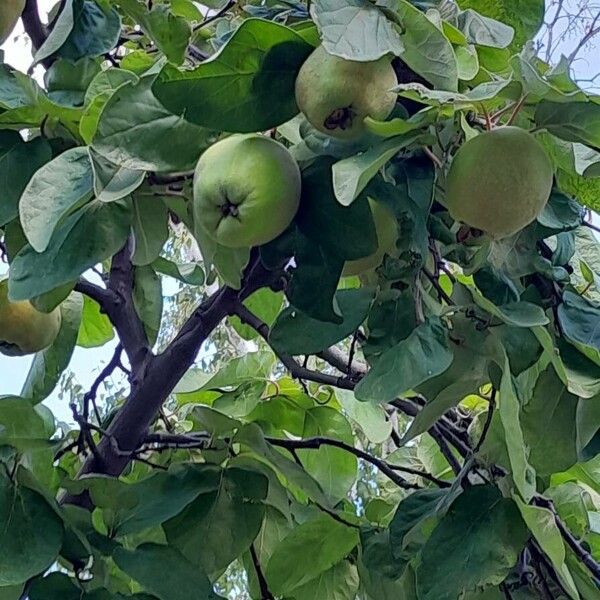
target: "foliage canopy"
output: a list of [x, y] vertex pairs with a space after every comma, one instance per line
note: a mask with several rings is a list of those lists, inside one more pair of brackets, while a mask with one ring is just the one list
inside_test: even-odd
[[[482, 600], [542, 598], [599, 599], [600, 586], [600, 247], [592, 231], [591, 211], [600, 209], [600, 98], [582, 91], [571, 77], [568, 61], [545, 65], [531, 43], [543, 20], [543, 0], [417, 0], [205, 1], [208, 12], [189, 0], [69, 0], [58, 2], [48, 27], [40, 22], [35, 0], [27, 0], [22, 17], [38, 63], [45, 67], [43, 84], [4, 63], [0, 65], [0, 226], [11, 301], [29, 301], [39, 312], [61, 311], [60, 331], [54, 342], [36, 354], [20, 396], [0, 396], [0, 600], [177, 600], [229, 598], [304, 600]], [[285, 146], [302, 172], [300, 207], [286, 230], [258, 248], [222, 246], [195, 222], [193, 170], [204, 151], [231, 133], [267, 134]], [[446, 175], [458, 148], [484, 131], [510, 124], [532, 133], [551, 161], [554, 177], [550, 198], [535, 220], [513, 236], [496, 240], [451, 218], [445, 203]], [[297, 109], [295, 86], [301, 66], [319, 45], [337, 61], [393, 61], [398, 101], [387, 119], [364, 118], [364, 135], [342, 140], [317, 130]], [[44, 402], [65, 379], [75, 347], [99, 348], [118, 338], [115, 354], [86, 393], [70, 395], [75, 428], [57, 421]], [[379, 253], [373, 202], [398, 231]], [[128, 383], [104, 403], [98, 402], [104, 381], [120, 369]], [[357, 276], [342, 277], [345, 264], [375, 255], [380, 265]]]

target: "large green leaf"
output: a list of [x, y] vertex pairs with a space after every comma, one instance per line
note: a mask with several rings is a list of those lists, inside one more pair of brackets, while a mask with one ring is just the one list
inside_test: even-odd
[[96, 198], [104, 202], [111, 202], [123, 198], [127, 196], [141, 185], [145, 176], [145, 172], [140, 170], [132, 170], [122, 166], [116, 165], [104, 157], [98, 154], [93, 148], [89, 148], [90, 159], [94, 178], [94, 191]]
[[135, 21], [170, 61], [176, 64], [182, 64], [190, 41], [191, 29], [187, 20], [181, 16], [177, 16], [172, 12], [171, 7], [162, 4], [154, 5], [150, 11], [143, 3], [136, 0], [119, 0], [119, 4], [123, 11]]
[[385, 402], [393, 400], [400, 394], [416, 387], [420, 384], [444, 372], [451, 364], [453, 355], [447, 344], [446, 330], [439, 319], [432, 318], [416, 328], [407, 338], [385, 352], [378, 360], [366, 376], [360, 381], [355, 390], [356, 396], [359, 400], [377, 402]]
[[212, 600], [217, 598], [213, 591], [211, 583], [206, 574], [199, 570], [197, 565], [189, 561], [173, 547], [149, 543], [138, 546], [134, 551], [120, 547], [112, 554], [117, 566], [127, 573], [146, 590], [150, 592], [160, 600], [188, 600], [192, 598], [199, 600]]
[[336, 199], [344, 206], [350, 206], [377, 173], [386, 163], [402, 149], [416, 141], [421, 134], [412, 132], [407, 134], [393, 137], [373, 146], [366, 151], [339, 161], [333, 165], [333, 185]]
[[362, 196], [353, 202], [355, 195], [346, 203], [339, 203], [334, 194], [335, 178], [332, 185], [332, 164], [334, 168], [341, 163], [334, 163], [330, 157], [321, 157], [302, 171], [302, 195], [300, 207], [295, 220], [302, 233], [331, 253], [344, 260], [355, 260], [369, 255], [377, 251], [377, 237], [371, 210], [366, 197]]
[[24, 191], [19, 204], [20, 219], [25, 235], [35, 251], [40, 253], [46, 250], [55, 229], [68, 215], [91, 199], [93, 193], [92, 186], [92, 169], [87, 149], [83, 147], [78, 147], [66, 151], [47, 163], [34, 174]]
[[223, 470], [218, 487], [214, 492], [201, 495], [176, 517], [165, 523], [164, 528], [169, 543], [195, 564], [201, 565], [206, 573], [214, 573], [227, 566], [248, 548], [260, 530], [265, 511], [263, 501], [266, 497], [268, 485], [266, 477], [258, 472], [235, 468]]
[[392, 423], [387, 419], [384, 407], [356, 400], [353, 391], [340, 389], [336, 391], [336, 396], [342, 407], [345, 413], [363, 432], [369, 441], [375, 444], [381, 444], [389, 439], [392, 428]]
[[339, 522], [326, 515], [322, 515], [306, 522], [293, 529], [276, 547], [266, 567], [266, 577], [271, 590], [277, 595], [293, 597], [296, 589], [301, 588], [342, 561], [358, 543], [358, 531]]
[[544, 101], [537, 106], [535, 114], [535, 122], [537, 127], [546, 129], [551, 133], [562, 139], [573, 142], [580, 142], [600, 149], [600, 105], [592, 102], [575, 102], [566, 104]]
[[[105, 204], [98, 201], [92, 201], [66, 218], [55, 231], [46, 250], [42, 253], [38, 253], [28, 244], [16, 256], [11, 266], [9, 282], [9, 294], [13, 300], [30, 299], [76, 279], [89, 268], [113, 255], [123, 247], [128, 235], [131, 218], [130, 206], [128, 202], [121, 201]], [[40, 278], [40, 273], [44, 273], [44, 277]]]
[[396, 8], [402, 28], [401, 39], [405, 49], [400, 55], [403, 61], [416, 73], [421, 76], [438, 89], [453, 91], [458, 91], [458, 68], [452, 45], [441, 30], [422, 12], [406, 0], [399, 0]]
[[515, 29], [514, 46], [518, 48], [524, 45], [525, 41], [532, 40], [542, 25], [545, 11], [545, 5], [543, 0], [459, 0], [460, 7], [464, 9], [471, 8], [486, 16], [493, 18]]
[[49, 438], [54, 432], [49, 431], [39, 408], [35, 408], [32, 402], [25, 398], [0, 396], [0, 444], [12, 446], [18, 450], [24, 452], [30, 448], [47, 447]]
[[366, 317], [373, 298], [373, 291], [368, 288], [341, 290], [336, 293], [336, 300], [341, 312], [343, 320], [341, 324], [327, 323], [313, 319], [297, 309], [287, 307], [278, 317], [270, 332], [269, 341], [275, 350], [280, 350], [292, 355], [315, 354], [332, 346], [352, 334], [362, 323]]
[[535, 473], [528, 461], [528, 453], [521, 424], [520, 403], [515, 390], [514, 381], [510, 369], [508, 358], [506, 358], [503, 367], [502, 377], [499, 390], [500, 394], [499, 413], [504, 433], [513, 479], [518, 490], [524, 500], [529, 501], [533, 496], [536, 490], [535, 485]]
[[47, 141], [39, 137], [26, 144], [18, 133], [11, 131], [1, 131], [0, 136], [0, 179], [2, 190], [2, 197], [0, 201], [0, 227], [18, 216], [18, 203], [27, 184], [37, 169], [41, 167], [51, 159], [51, 149]]
[[312, 46], [290, 28], [275, 22], [252, 18], [244, 21], [220, 51], [193, 70], [181, 71], [171, 66], [165, 66], [154, 85], [153, 91], [166, 108], [176, 115], [183, 115], [187, 121], [206, 127], [235, 132], [251, 132], [265, 130], [280, 125], [298, 113], [294, 95], [295, 79], [302, 64], [312, 50]]
[[556, 374], [554, 368], [550, 366], [541, 375], [536, 384], [532, 397], [523, 408], [521, 418], [524, 442], [529, 450], [529, 461], [539, 475], [546, 476], [556, 472], [566, 470], [577, 462], [577, 441], [576, 418], [578, 398], [569, 393]]
[[351, 60], [364, 61], [373, 61], [389, 53], [399, 55], [404, 49], [400, 34], [395, 24], [389, 20], [380, 8], [368, 0], [315, 0], [311, 5], [311, 16], [316, 23], [321, 35], [323, 45], [329, 53]]
[[17, 486], [4, 475], [0, 474], [0, 535], [0, 585], [6, 586], [20, 584], [48, 568], [57, 558], [63, 540], [63, 524], [56, 512], [40, 494], [22, 485]]
[[418, 597], [422, 600], [456, 600], [462, 593], [489, 585], [501, 583], [515, 564], [528, 536], [528, 531], [514, 502], [504, 497], [494, 485], [482, 485], [468, 487], [452, 505], [423, 548], [420, 565], [416, 568]]
[[600, 351], [600, 309], [587, 302], [584, 298], [570, 291], [566, 291], [563, 295], [563, 302], [558, 309], [558, 319], [565, 335], [570, 341], [595, 350]]
[[359, 584], [359, 579], [356, 566], [347, 561], [342, 561], [330, 569], [321, 573], [317, 577], [305, 584], [294, 589], [294, 600], [313, 600], [320, 598], [331, 600], [355, 600]]
[[168, 111], [153, 95], [151, 89], [153, 78], [148, 77], [137, 83], [126, 83], [118, 88], [109, 99], [101, 114], [92, 145], [97, 152], [115, 164], [134, 170], [167, 171], [183, 171], [193, 168], [201, 153], [209, 144], [210, 131], [189, 123], [182, 118]]

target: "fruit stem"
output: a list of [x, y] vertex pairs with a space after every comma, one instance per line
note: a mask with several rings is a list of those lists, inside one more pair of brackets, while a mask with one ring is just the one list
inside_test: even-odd
[[527, 93], [521, 97], [521, 98], [515, 105], [515, 107], [507, 123], [507, 127], [513, 124], [520, 111], [523, 107], [525, 103], [527, 97]]
[[443, 169], [443, 164], [441, 160], [434, 154], [430, 148], [426, 146], [422, 146], [423, 151], [431, 160], [438, 169]]
[[488, 111], [485, 106], [481, 103], [481, 108], [485, 118], [486, 125], [486, 129], [487, 131], [491, 131], [493, 127], [493, 124]]

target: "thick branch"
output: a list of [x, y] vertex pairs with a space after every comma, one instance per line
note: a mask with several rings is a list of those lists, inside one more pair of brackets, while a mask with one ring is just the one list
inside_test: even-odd
[[[162, 406], [181, 378], [192, 365], [203, 343], [222, 320], [232, 312], [232, 308], [236, 301], [242, 300], [257, 289], [271, 284], [277, 274], [266, 270], [259, 264], [255, 264], [249, 271], [242, 290], [238, 291], [228, 287], [221, 288], [199, 306], [164, 352], [156, 357], [149, 353], [136, 385], [132, 386], [132, 392], [112, 422], [107, 432], [98, 445], [98, 451], [101, 461], [89, 456], [81, 470], [79, 476], [89, 473], [100, 473], [113, 476], [119, 476], [131, 460], [136, 450], [143, 441]], [[88, 498], [65, 497], [62, 501], [90, 506]]]
[[22, 15], [22, 19], [25, 30], [31, 40], [34, 51], [40, 48], [46, 40], [47, 36], [46, 28], [42, 23], [40, 19], [37, 0], [27, 0]]
[[148, 356], [151, 352], [143, 323], [136, 311], [133, 298], [134, 278], [134, 270], [131, 258], [133, 241], [131, 237], [125, 246], [113, 258], [108, 284], [108, 288], [113, 292], [116, 301], [108, 307], [107, 313], [117, 332], [122, 345], [129, 359], [132, 368], [133, 378], [132, 383], [135, 384], [141, 370]]

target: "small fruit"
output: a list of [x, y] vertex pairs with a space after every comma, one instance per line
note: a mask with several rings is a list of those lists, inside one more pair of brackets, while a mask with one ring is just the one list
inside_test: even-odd
[[528, 132], [518, 127], [506, 126], [479, 135], [464, 144], [454, 158], [447, 178], [446, 197], [447, 208], [454, 219], [485, 232], [495, 239], [503, 238], [514, 234], [532, 222], [541, 212], [549, 198], [553, 183], [553, 168], [550, 160], [540, 143]]
[[4, 43], [14, 28], [24, 9], [26, 0], [1, 0], [0, 5], [0, 44]]
[[369, 116], [375, 119], [382, 120], [389, 116], [395, 105], [398, 95], [390, 90], [397, 85], [397, 78], [390, 59], [385, 56], [373, 62], [360, 62], [348, 60], [329, 54], [323, 46], [318, 46], [303, 64], [296, 80], [295, 91], [297, 105], [312, 125], [320, 131], [334, 137], [352, 139], [360, 136], [365, 133], [364, 118]]
[[234, 135], [216, 143], [203, 153], [195, 170], [193, 212], [195, 229], [200, 227], [219, 244], [230, 247], [250, 247], [260, 245], [273, 240], [289, 226], [299, 207], [301, 184], [300, 171], [293, 157], [283, 145], [270, 138], [256, 134]]
[[0, 282], [0, 352], [9, 356], [20, 356], [35, 353], [51, 345], [55, 340], [59, 332], [61, 324], [61, 314], [58, 308], [50, 313], [39, 312], [29, 301], [9, 302], [8, 297], [8, 279]]
[[371, 255], [358, 259], [346, 262], [343, 269], [342, 276], [345, 277], [357, 275], [377, 267], [382, 261], [386, 253], [389, 254], [394, 250], [398, 234], [397, 223], [395, 217], [390, 209], [382, 203], [369, 198], [369, 202], [371, 209], [378, 241], [378, 249]]

